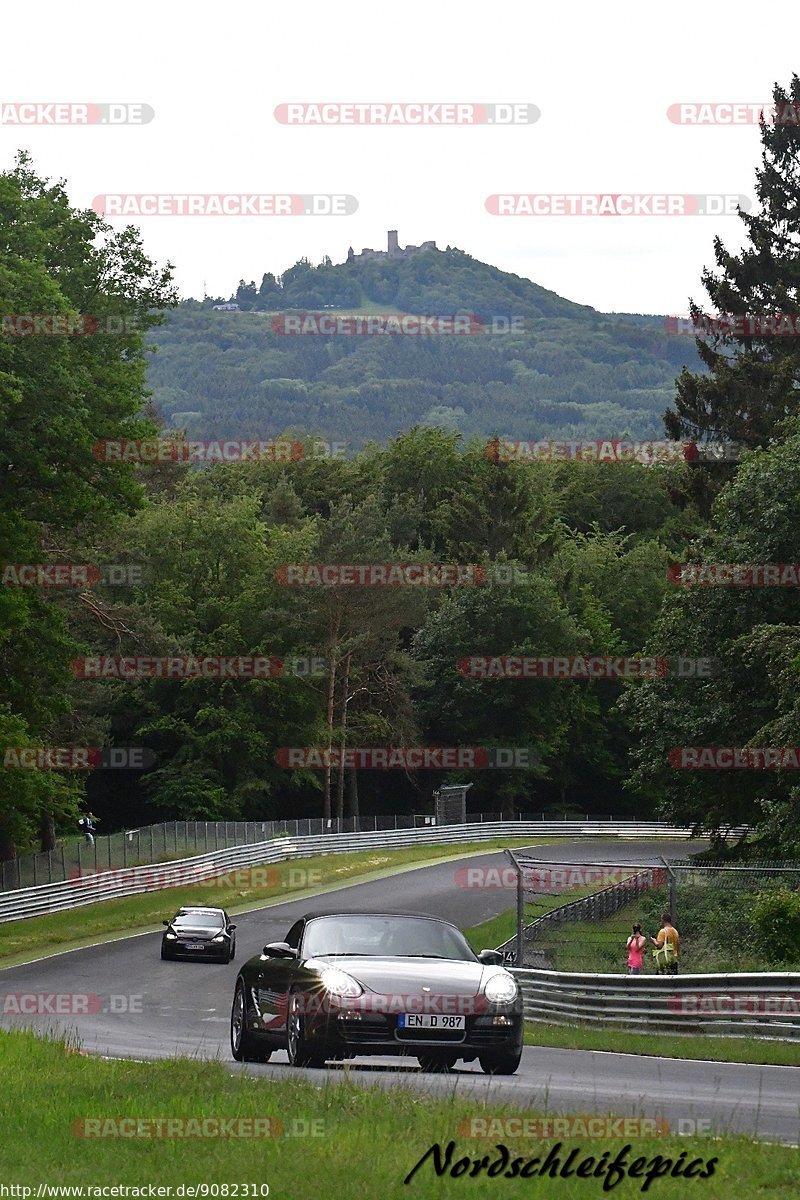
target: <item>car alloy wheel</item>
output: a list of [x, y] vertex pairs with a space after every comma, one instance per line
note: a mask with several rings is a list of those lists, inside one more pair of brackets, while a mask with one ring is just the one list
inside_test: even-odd
[[325, 1055], [309, 1050], [305, 1042], [304, 1033], [304, 1022], [301, 1010], [302, 1006], [300, 993], [293, 991], [290, 995], [287, 1018], [287, 1051], [290, 1064], [296, 1067], [307, 1067], [320, 1068], [324, 1066], [325, 1060]]
[[247, 1028], [247, 1008], [244, 981], [240, 978], [237, 982], [231, 1013], [231, 1027], [230, 1032], [232, 1056], [237, 1061], [243, 1061], [264, 1062], [268, 1061], [272, 1053], [271, 1049], [259, 1041], [254, 1036]]

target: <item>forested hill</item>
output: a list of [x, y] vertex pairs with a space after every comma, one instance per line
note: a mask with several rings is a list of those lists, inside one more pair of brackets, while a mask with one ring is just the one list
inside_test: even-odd
[[[661, 415], [674, 398], [674, 380], [683, 365], [699, 369], [693, 339], [666, 333], [662, 318], [604, 314], [565, 299], [527, 279], [497, 269], [455, 249], [426, 251], [406, 260], [357, 259], [343, 264], [298, 262], [279, 277], [265, 273], [260, 286], [242, 281], [232, 296], [183, 303], [151, 337], [157, 346], [148, 370], [156, 404], [169, 425], [183, 427], [195, 437], [273, 436], [295, 428], [357, 446], [370, 439], [382, 441], [415, 424], [439, 425], [469, 434], [520, 437], [663, 436]], [[474, 336], [287, 335], [274, 329], [279, 311], [477, 315], [486, 325]], [[232, 298], [241, 312], [215, 312], [212, 305]]]

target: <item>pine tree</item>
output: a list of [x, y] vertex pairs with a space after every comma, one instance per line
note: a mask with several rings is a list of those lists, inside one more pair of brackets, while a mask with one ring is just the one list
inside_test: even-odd
[[[788, 92], [776, 84], [773, 90], [775, 117], [761, 120], [762, 162], [756, 173], [756, 193], [760, 207], [756, 213], [739, 212], [749, 241], [738, 255], [729, 253], [718, 236], [713, 243], [718, 271], [704, 270], [701, 279], [712, 306], [711, 315], [791, 317], [796, 328], [793, 336], [771, 335], [752, 323], [743, 331], [718, 331], [697, 339], [698, 353], [711, 374], [696, 374], [684, 369], [678, 380], [675, 406], [663, 415], [668, 436], [678, 439], [735, 441], [748, 448], [766, 445], [770, 438], [780, 435], [782, 422], [800, 407], [800, 169], [800, 79], [794, 74]], [[689, 309], [696, 325], [709, 317], [692, 301]]]

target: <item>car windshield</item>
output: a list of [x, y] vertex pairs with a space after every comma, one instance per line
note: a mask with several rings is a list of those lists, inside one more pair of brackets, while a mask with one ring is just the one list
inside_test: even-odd
[[384, 957], [428, 957], [464, 961], [476, 961], [475, 955], [460, 932], [447, 924], [430, 919], [409, 917], [344, 915], [313, 919], [307, 927], [302, 948], [303, 957], [360, 955]]
[[188, 913], [186, 914], [178, 914], [173, 921], [173, 925], [177, 927], [196, 928], [223, 928], [224, 924], [223, 918], [219, 914], [213, 913]]

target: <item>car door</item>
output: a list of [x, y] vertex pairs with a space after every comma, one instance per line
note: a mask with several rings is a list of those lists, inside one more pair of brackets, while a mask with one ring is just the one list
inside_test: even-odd
[[[289, 993], [296, 980], [298, 972], [298, 960], [294, 958], [266, 958], [260, 962], [257, 989], [258, 1006], [265, 1023], [265, 1027], [269, 1032], [282, 1033], [286, 1032]], [[305, 924], [302, 918], [294, 924], [284, 940], [295, 950], [299, 949]]]

